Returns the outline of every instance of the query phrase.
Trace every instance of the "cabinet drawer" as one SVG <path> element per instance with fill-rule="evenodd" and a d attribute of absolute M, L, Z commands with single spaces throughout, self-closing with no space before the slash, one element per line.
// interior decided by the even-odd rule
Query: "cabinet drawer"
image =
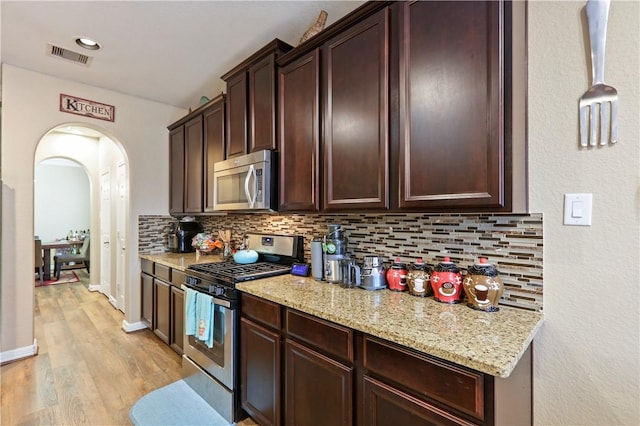
<path fill-rule="evenodd" d="M 171 283 L 175 286 L 179 287 L 185 283 L 185 273 L 182 271 L 175 269 L 173 269 L 171 273 Z"/>
<path fill-rule="evenodd" d="M 167 282 L 171 282 L 171 268 L 167 266 L 156 263 L 155 266 L 155 276 Z"/>
<path fill-rule="evenodd" d="M 406 388 L 421 396 L 425 396 L 481 420 L 485 418 L 484 405 L 484 377 L 482 373 L 445 363 L 434 358 L 412 352 L 404 348 L 366 336 L 364 342 L 364 368 L 371 373 L 397 383 L 399 387 Z"/>
<path fill-rule="evenodd" d="M 288 335 L 313 346 L 318 349 L 347 361 L 353 364 L 353 330 L 313 317 L 303 313 L 287 309 L 286 314 L 286 331 Z"/>
<path fill-rule="evenodd" d="M 141 259 L 141 271 L 150 275 L 154 275 L 154 262 L 151 261 L 146 259 Z"/>
<path fill-rule="evenodd" d="M 279 330 L 282 324 L 281 317 L 281 310 L 280 305 L 272 302 L 243 293 L 241 311 L 243 316 L 253 319 L 255 321 Z"/>
<path fill-rule="evenodd" d="M 385 420 L 392 419 L 394 424 L 401 425 L 423 426 L 438 425 L 472 425 L 475 424 L 458 417 L 446 411 L 418 399 L 380 381 L 365 376 L 363 386 L 365 407 L 364 414 L 364 424 L 371 425 L 385 424 Z"/>

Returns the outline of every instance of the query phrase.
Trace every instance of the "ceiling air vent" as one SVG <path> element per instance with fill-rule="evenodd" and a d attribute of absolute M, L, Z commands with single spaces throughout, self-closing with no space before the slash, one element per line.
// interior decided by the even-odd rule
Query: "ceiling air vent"
<path fill-rule="evenodd" d="M 47 53 L 49 56 L 53 56 L 86 66 L 89 66 L 92 60 L 92 57 L 64 48 L 50 44 L 47 44 Z"/>

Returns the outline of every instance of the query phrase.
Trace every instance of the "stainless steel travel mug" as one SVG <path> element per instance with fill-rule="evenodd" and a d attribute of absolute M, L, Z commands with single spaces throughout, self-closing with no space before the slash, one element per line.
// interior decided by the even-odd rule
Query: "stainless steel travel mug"
<path fill-rule="evenodd" d="M 322 280 L 324 276 L 323 274 L 324 264 L 323 259 L 322 240 L 316 237 L 311 243 L 311 249 L 310 247 L 311 255 L 311 259 L 312 277 L 317 280 Z"/>

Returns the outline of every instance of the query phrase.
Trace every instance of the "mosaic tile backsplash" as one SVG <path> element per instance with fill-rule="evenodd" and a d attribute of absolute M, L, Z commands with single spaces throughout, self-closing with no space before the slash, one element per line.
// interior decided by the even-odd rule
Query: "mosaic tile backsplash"
<path fill-rule="evenodd" d="M 331 215 L 235 214 L 220 216 L 201 216 L 197 218 L 207 232 L 216 235 L 218 230 L 230 229 L 234 239 L 239 241 L 244 232 L 267 233 L 305 236 L 305 257 L 309 262 L 311 239 L 326 234 L 328 224 L 341 224 L 348 239 L 348 253 L 361 262 L 365 255 L 373 254 L 382 256 L 389 264 L 396 256 L 409 265 L 421 256 L 427 264 L 435 265 L 448 255 L 464 272 L 480 257 L 485 257 L 498 268 L 505 287 L 500 304 L 530 310 L 543 311 L 543 237 L 542 214 L 337 214 Z M 146 253 L 156 253 L 166 251 L 166 237 L 170 222 L 177 220 L 170 216 L 147 216 L 139 216 L 139 251 Z"/>

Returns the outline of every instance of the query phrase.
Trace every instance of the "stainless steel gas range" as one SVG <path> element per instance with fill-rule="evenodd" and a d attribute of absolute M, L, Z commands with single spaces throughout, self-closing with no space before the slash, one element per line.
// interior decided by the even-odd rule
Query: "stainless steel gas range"
<path fill-rule="evenodd" d="M 292 263 L 303 262 L 303 237 L 260 234 L 246 234 L 248 249 L 255 250 L 259 255 L 258 262 L 249 264 L 239 264 L 231 261 L 197 264 L 187 268 L 184 286 L 185 292 L 185 317 L 189 311 L 187 304 L 201 295 L 212 298 L 213 338 L 209 344 L 186 332 L 184 336 L 183 377 L 186 382 L 230 423 L 240 420 L 243 414 L 240 406 L 239 383 L 239 292 L 235 287 L 236 283 L 290 273 Z"/>

